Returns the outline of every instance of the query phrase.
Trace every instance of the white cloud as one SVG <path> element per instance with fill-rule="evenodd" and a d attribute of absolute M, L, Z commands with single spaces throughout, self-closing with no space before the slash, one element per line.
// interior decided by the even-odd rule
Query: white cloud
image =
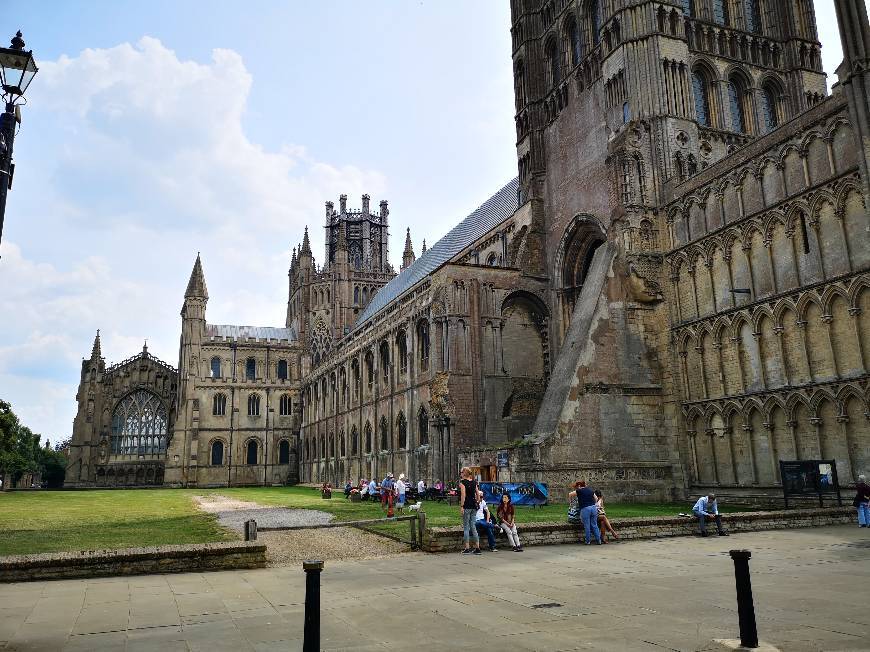
<path fill-rule="evenodd" d="M 301 143 L 254 144 L 245 133 L 246 105 L 253 81 L 240 56 L 231 50 L 215 50 L 209 63 L 182 60 L 155 38 L 144 37 L 137 43 L 83 51 L 78 56 L 40 62 L 40 84 L 34 86 L 27 129 L 52 133 L 40 149 L 37 168 L 29 171 L 36 181 L 16 187 L 16 201 L 31 227 L 3 242 L 0 269 L 4 290 L 0 298 L 0 397 L 11 401 L 25 424 L 56 439 L 69 434 L 81 357 L 89 354 L 95 328 L 103 328 L 103 352 L 110 363 L 136 353 L 147 336 L 151 352 L 175 365 L 182 293 L 196 252 L 201 250 L 210 294 L 209 322 L 281 325 L 286 307 L 286 275 L 290 247 L 301 240 L 304 223 L 310 223 L 315 256 L 320 249 L 323 200 L 338 194 L 382 193 L 386 185 L 383 174 L 349 164 L 337 166 L 313 159 Z M 287 120 L 293 120 L 293 106 L 287 106 Z"/>

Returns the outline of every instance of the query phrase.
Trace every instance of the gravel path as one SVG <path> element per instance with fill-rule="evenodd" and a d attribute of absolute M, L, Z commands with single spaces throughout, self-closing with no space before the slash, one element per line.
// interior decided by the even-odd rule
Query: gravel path
<path fill-rule="evenodd" d="M 365 559 L 389 556 L 408 551 L 410 546 L 355 528 L 331 528 L 323 530 L 316 529 L 296 531 L 258 532 L 258 539 L 267 545 L 267 562 L 269 567 L 294 565 L 303 560 L 314 558 L 325 560 Z M 258 527 L 273 527 L 326 524 L 333 520 L 333 515 L 315 510 L 274 507 L 265 507 L 253 502 L 241 501 L 213 494 L 206 496 L 196 496 L 195 500 L 202 510 L 216 515 L 220 524 L 240 533 L 244 531 L 244 522 L 251 519 L 256 520 Z"/>

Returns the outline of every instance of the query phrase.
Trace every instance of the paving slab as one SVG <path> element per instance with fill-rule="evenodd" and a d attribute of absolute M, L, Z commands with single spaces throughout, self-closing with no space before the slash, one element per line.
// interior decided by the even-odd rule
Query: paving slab
<path fill-rule="evenodd" d="M 466 647 L 518 650 L 698 650 L 718 652 L 728 649 L 722 641 L 739 637 L 732 562 L 727 554 L 728 548 L 748 548 L 753 552 L 750 564 L 760 639 L 782 650 L 870 650 L 870 612 L 862 606 L 870 576 L 870 531 L 847 526 L 743 534 L 724 539 L 679 539 L 627 542 L 600 547 L 571 545 L 528 547 L 522 556 L 502 552 L 473 557 L 450 554 L 411 553 L 385 558 L 328 562 L 322 575 L 321 648 L 331 650 L 441 650 Z M 0 589 L 0 650 L 122 650 L 132 652 L 301 650 L 303 632 L 305 576 L 299 567 L 254 570 L 8 584 Z"/>

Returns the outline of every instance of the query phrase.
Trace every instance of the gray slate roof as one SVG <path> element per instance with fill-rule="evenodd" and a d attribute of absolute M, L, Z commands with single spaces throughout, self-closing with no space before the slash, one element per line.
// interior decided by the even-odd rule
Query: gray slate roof
<path fill-rule="evenodd" d="M 448 262 L 457 254 L 514 213 L 518 207 L 518 178 L 514 178 L 463 220 L 430 248 L 412 264 L 378 291 L 373 299 L 360 314 L 354 326 L 354 330 L 358 329 L 385 308 L 393 301 Z"/>
<path fill-rule="evenodd" d="M 268 327 L 260 327 L 233 325 L 224 325 L 206 324 L 206 337 L 224 337 L 238 340 L 243 339 L 275 339 L 295 341 L 297 337 L 294 329 L 290 328 Z"/>

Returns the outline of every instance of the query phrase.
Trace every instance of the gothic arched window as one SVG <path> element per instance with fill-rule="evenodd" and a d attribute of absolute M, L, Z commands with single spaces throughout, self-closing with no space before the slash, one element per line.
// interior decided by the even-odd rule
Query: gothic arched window
<path fill-rule="evenodd" d="M 221 367 L 221 362 L 220 358 L 216 356 L 211 359 L 211 378 L 222 378 Z"/>
<path fill-rule="evenodd" d="M 216 440 L 211 444 L 210 461 L 211 465 L 217 466 L 223 465 L 224 449 L 224 443 L 220 440 Z"/>
<path fill-rule="evenodd" d="M 398 352 L 400 373 L 404 374 L 407 370 L 408 365 L 407 344 L 405 331 L 400 331 L 396 337 L 396 343 Z"/>
<path fill-rule="evenodd" d="M 371 453 L 372 449 L 372 427 L 368 421 L 365 425 L 365 453 Z"/>
<path fill-rule="evenodd" d="M 359 448 L 358 433 L 355 426 L 351 429 L 351 455 L 357 455 L 359 452 Z"/>
<path fill-rule="evenodd" d="M 213 415 L 218 416 L 224 416 L 226 412 L 226 395 L 222 393 L 217 393 L 213 398 Z"/>
<path fill-rule="evenodd" d="M 386 417 L 382 417 L 380 424 L 380 450 L 389 450 L 389 435 L 388 431 L 389 427 Z"/>
<path fill-rule="evenodd" d="M 339 434 L 340 456 L 345 458 L 346 453 L 346 449 L 345 434 L 343 430 Z"/>
<path fill-rule="evenodd" d="M 418 440 L 420 445 L 427 445 L 429 442 L 428 434 L 429 430 L 429 421 L 428 414 L 425 408 L 420 408 L 418 415 Z"/>
<path fill-rule="evenodd" d="M 576 21 L 573 16 L 568 19 L 566 26 L 566 34 L 568 45 L 570 49 L 570 60 L 573 67 L 579 64 L 582 58 L 582 46 L 579 32 Z"/>
<path fill-rule="evenodd" d="M 279 412 L 280 416 L 288 416 L 292 414 L 292 397 L 288 394 L 284 394 L 280 397 L 279 406 Z"/>
<path fill-rule="evenodd" d="M 710 97 L 710 84 L 709 79 L 703 70 L 697 69 L 692 72 L 692 81 L 694 96 L 696 116 L 696 120 L 700 125 L 709 127 L 712 126 L 712 121 Z"/>
<path fill-rule="evenodd" d="M 405 449 L 408 447 L 407 434 L 407 422 L 403 412 L 400 412 L 397 419 L 398 441 L 398 449 Z"/>
<path fill-rule="evenodd" d="M 246 447 L 246 465 L 256 465 L 258 462 L 258 442 L 255 440 L 248 440 Z"/>
<path fill-rule="evenodd" d="M 753 32 L 757 33 L 761 31 L 761 18 L 758 0 L 744 0 L 744 11 L 747 31 Z"/>
<path fill-rule="evenodd" d="M 519 60 L 515 67 L 515 89 L 516 111 L 519 112 L 525 105 L 526 100 L 525 85 L 525 70 L 523 61 Z"/>
<path fill-rule="evenodd" d="M 245 369 L 245 376 L 247 380 L 254 380 L 256 373 L 256 363 L 255 359 L 251 357 L 246 360 Z"/>
<path fill-rule="evenodd" d="M 146 455 L 164 454 L 166 450 L 168 425 L 166 408 L 158 396 L 146 390 L 137 390 L 126 396 L 118 403 L 113 412 L 111 449 L 113 454 L 128 455 Z"/>
<path fill-rule="evenodd" d="M 600 41 L 601 21 L 601 14 L 599 0 L 589 0 L 588 9 L 588 13 L 591 30 L 592 40 L 593 45 L 598 45 Z"/>
<path fill-rule="evenodd" d="M 284 439 L 279 442 L 279 446 L 278 463 L 282 465 L 289 464 L 290 454 L 290 445 L 288 440 Z"/>
<path fill-rule="evenodd" d="M 728 25 L 730 22 L 728 8 L 728 0 L 713 0 L 713 16 L 715 22 L 721 25 Z"/>
<path fill-rule="evenodd" d="M 732 75 L 729 79 L 727 84 L 732 131 L 740 133 L 747 133 L 749 130 L 747 120 L 748 113 L 747 108 L 748 96 L 746 90 L 746 86 L 742 79 L 736 75 Z"/>
<path fill-rule="evenodd" d="M 286 360 L 279 360 L 277 366 L 277 376 L 279 380 L 288 380 L 288 364 Z"/>
<path fill-rule="evenodd" d="M 761 99 L 761 106 L 765 132 L 771 131 L 779 126 L 780 122 L 779 97 L 781 94 L 773 82 L 766 82 L 762 88 Z"/>
<path fill-rule="evenodd" d="M 257 394 L 251 394 L 248 398 L 248 416 L 260 416 L 260 396 Z"/>
<path fill-rule="evenodd" d="M 430 344 L 429 337 L 429 326 L 427 321 L 421 320 L 417 326 L 417 342 L 418 354 L 420 365 L 420 371 L 428 371 L 429 361 Z"/>
<path fill-rule="evenodd" d="M 561 75 L 560 54 L 557 46 L 555 37 L 551 37 L 547 42 L 545 46 L 545 54 L 550 75 L 550 87 L 554 88 L 561 82 Z"/>

